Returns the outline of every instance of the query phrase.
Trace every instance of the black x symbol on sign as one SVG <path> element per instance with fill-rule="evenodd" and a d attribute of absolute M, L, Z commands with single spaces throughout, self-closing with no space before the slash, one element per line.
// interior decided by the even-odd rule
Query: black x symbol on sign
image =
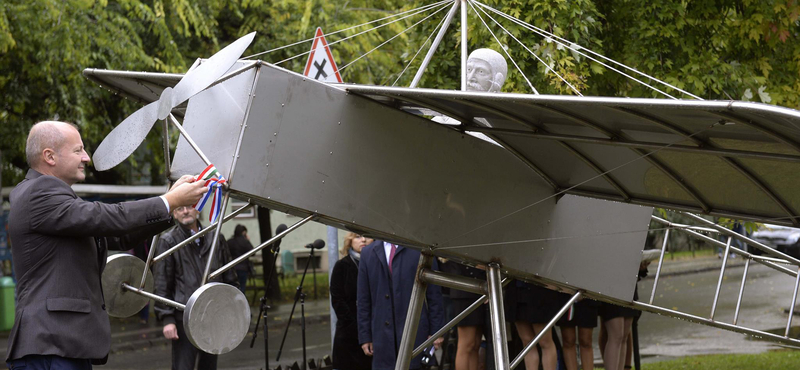
<path fill-rule="evenodd" d="M 327 62 L 327 59 L 323 59 L 321 64 L 317 63 L 319 62 L 314 61 L 314 65 L 317 69 L 317 74 L 316 72 L 315 80 L 319 80 L 319 79 L 321 75 L 323 79 L 327 78 L 327 74 L 323 70 Z"/>

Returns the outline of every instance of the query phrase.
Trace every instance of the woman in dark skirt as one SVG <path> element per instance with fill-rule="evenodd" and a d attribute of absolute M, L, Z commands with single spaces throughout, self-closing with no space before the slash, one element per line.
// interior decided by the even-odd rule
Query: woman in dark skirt
<path fill-rule="evenodd" d="M 600 306 L 599 313 L 603 324 L 600 335 L 599 342 L 602 354 L 605 369 L 610 370 L 623 370 L 626 357 L 628 336 L 630 336 L 633 320 L 641 315 L 641 311 L 634 309 L 615 305 L 603 302 Z M 640 264 L 639 273 L 639 280 L 647 276 L 647 267 L 650 261 L 644 261 Z M 634 290 L 634 295 L 633 300 L 638 302 L 638 285 Z"/>
<path fill-rule="evenodd" d="M 514 323 L 523 345 L 527 346 L 544 328 L 549 321 L 557 314 L 561 307 L 559 294 L 553 290 L 520 281 L 510 283 L 507 293 L 507 320 Z M 538 343 L 542 353 L 541 362 L 544 370 L 556 370 L 558 362 L 556 347 L 550 329 L 542 337 Z M 525 356 L 524 361 L 526 369 L 538 369 L 540 360 L 538 351 L 533 349 Z"/>
<path fill-rule="evenodd" d="M 627 347 L 627 339 L 630 334 L 633 320 L 641 311 L 602 302 L 599 310 L 599 314 L 602 320 L 604 329 L 601 333 L 600 343 L 606 343 L 601 350 L 605 369 L 612 370 L 623 370 L 624 363 Z"/>
<path fill-rule="evenodd" d="M 330 287 L 331 302 L 337 317 L 336 329 L 333 346 L 332 357 L 334 368 L 344 370 L 371 370 L 371 357 L 365 355 L 358 341 L 356 305 L 357 297 L 358 266 L 360 259 L 360 251 L 372 240 L 354 233 L 349 233 L 344 240 L 343 246 L 340 252 L 343 256 L 335 265 L 331 274 Z"/>
<path fill-rule="evenodd" d="M 567 370 L 577 370 L 576 331 L 577 328 L 577 343 L 580 347 L 581 368 L 584 370 L 592 370 L 594 367 L 594 360 L 592 340 L 593 331 L 597 324 L 599 303 L 595 301 L 587 299 L 583 299 L 574 304 L 571 310 L 561 317 L 557 324 L 560 328 L 562 337 L 562 344 L 564 360 Z M 561 295 L 564 305 L 570 298 L 570 296 L 563 294 Z"/>
<path fill-rule="evenodd" d="M 474 311 L 457 324 L 458 342 L 455 364 L 455 369 L 460 370 L 479 370 L 479 351 L 483 335 L 485 331 L 486 305 L 481 305 Z M 459 314 L 478 299 L 480 295 L 451 288 L 450 295 L 453 302 L 454 313 Z M 457 273 L 464 276 L 486 281 L 486 274 L 484 270 L 479 269 L 459 264 L 454 264 L 457 269 Z"/>

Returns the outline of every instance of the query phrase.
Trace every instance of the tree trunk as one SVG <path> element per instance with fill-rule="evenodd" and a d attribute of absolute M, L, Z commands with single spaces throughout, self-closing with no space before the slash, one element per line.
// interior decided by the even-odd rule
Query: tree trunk
<path fill-rule="evenodd" d="M 265 288 L 265 294 L 270 300 L 275 301 L 280 299 L 280 291 L 277 277 L 275 271 L 274 257 L 269 251 L 273 248 L 267 248 L 262 250 L 262 257 L 263 285 Z M 272 238 L 273 234 L 270 218 L 270 210 L 267 208 L 258 206 L 257 211 L 258 221 L 260 232 L 261 244 Z M 269 282 L 265 280 L 271 275 L 272 277 Z"/>

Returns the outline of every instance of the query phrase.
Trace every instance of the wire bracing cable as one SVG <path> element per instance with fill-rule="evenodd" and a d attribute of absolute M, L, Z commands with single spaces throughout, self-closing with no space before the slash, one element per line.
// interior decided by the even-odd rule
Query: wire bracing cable
<path fill-rule="evenodd" d="M 433 8 L 429 7 L 423 10 L 419 10 L 413 13 L 387 23 L 362 31 L 355 34 L 333 42 L 332 42 L 327 45 L 331 46 L 339 43 L 378 29 L 397 22 L 410 17 L 424 12 Z M 276 63 L 273 64 L 278 65 L 311 53 L 311 50 L 310 50 L 303 53 L 287 58 Z M 441 4 L 434 14 L 437 13 L 446 7 L 448 1 L 437 3 Z"/>
<path fill-rule="evenodd" d="M 538 91 L 535 88 L 526 75 L 521 69 L 513 58 L 500 41 L 495 34 L 484 20 L 480 14 L 475 8 L 472 3 L 472 1 L 468 1 L 468 3 L 478 17 L 486 28 L 491 34 L 500 47 L 516 68 L 523 77 L 530 87 L 535 95 L 539 95 Z"/>
<path fill-rule="evenodd" d="M 394 87 L 400 79 L 411 65 L 422 50 L 428 43 L 433 36 L 443 24 L 448 15 L 445 15 L 439 23 L 433 30 L 427 38 L 422 44 L 415 54 L 398 76 L 392 84 Z"/>
<path fill-rule="evenodd" d="M 498 26 L 508 35 L 514 40 L 518 43 L 541 63 L 546 67 L 546 69 L 554 74 L 572 89 L 578 96 L 583 96 L 575 87 L 557 72 L 547 63 L 545 62 L 535 53 L 498 22 L 490 15 L 485 10 L 481 8 L 480 11 L 482 12 Z"/>
<path fill-rule="evenodd" d="M 580 51 L 581 49 L 589 51 L 593 54 L 620 66 L 644 76 L 692 97 L 699 100 L 703 99 L 686 91 L 625 65 L 581 46 L 576 47 L 572 46 L 570 41 L 562 38 L 509 15 L 482 3 L 475 1 L 476 4 L 493 12 L 543 37 L 553 39 L 556 43 L 573 51 L 607 68 L 639 83 L 665 96 L 675 100 L 678 100 L 671 95 L 647 83 L 617 69 Z"/>
<path fill-rule="evenodd" d="M 345 69 L 349 66 L 366 56 L 403 34 L 412 29 L 421 23 L 432 17 L 448 7 L 446 5 L 441 7 L 433 13 L 429 15 L 405 29 L 399 33 L 383 42 L 377 46 L 353 60 L 348 63 L 339 69 L 340 72 Z"/>
<path fill-rule="evenodd" d="M 450 2 L 452 0 L 443 0 L 438 2 L 422 6 L 378 19 L 332 32 L 326 35 L 329 36 L 361 27 L 388 19 L 401 16 L 413 12 L 416 14 L 443 4 Z M 316 37 L 313 37 L 308 39 L 303 40 L 254 54 L 241 58 L 245 60 L 284 49 L 304 43 L 313 41 Z M 404 17 L 388 23 L 371 29 L 366 31 L 373 30 L 395 22 L 408 17 L 409 16 Z M 338 41 L 344 41 L 343 39 Z M 354 35 L 350 37 L 357 36 Z"/>

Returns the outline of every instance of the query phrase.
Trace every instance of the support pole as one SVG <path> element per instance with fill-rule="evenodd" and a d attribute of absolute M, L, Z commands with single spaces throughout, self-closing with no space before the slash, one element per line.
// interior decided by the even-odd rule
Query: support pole
<path fill-rule="evenodd" d="M 166 179 L 168 184 L 171 172 L 170 146 L 169 127 L 169 123 L 166 119 L 163 122 L 163 144 L 164 154 L 165 176 Z"/>
<path fill-rule="evenodd" d="M 423 269 L 432 267 L 433 256 L 423 253 L 420 256 L 417 272 L 415 276 L 410 300 L 400 344 L 396 360 L 395 370 L 404 370 L 409 369 L 412 357 L 412 353 L 422 310 L 424 303 L 426 294 L 427 284 L 419 278 L 419 274 Z"/>
<path fill-rule="evenodd" d="M 468 40 L 467 7 L 466 0 L 459 0 L 462 2 L 461 7 L 461 77 L 461 91 L 467 91 L 467 68 L 468 46 Z"/>
<path fill-rule="evenodd" d="M 412 353 L 412 358 L 418 356 L 425 348 L 430 346 L 435 340 L 442 336 L 479 307 L 487 302 L 488 296 L 484 294 L 464 310 L 455 317 L 443 327 L 415 349 Z M 503 287 L 511 281 L 509 278 L 504 278 L 502 282 Z"/>
<path fill-rule="evenodd" d="M 743 293 L 748 272 L 751 259 L 747 259 L 745 263 L 740 289 L 737 301 L 736 309 L 734 314 L 733 325 L 737 325 L 741 304 Z"/>
<path fill-rule="evenodd" d="M 153 238 L 146 262 L 143 271 L 142 278 L 139 287 L 140 290 L 143 290 L 146 282 L 146 278 L 150 268 L 155 251 L 156 247 L 157 247 L 160 236 L 160 234 L 156 234 Z"/>
<path fill-rule="evenodd" d="M 208 158 L 194 141 L 188 133 L 184 129 L 182 126 L 174 116 L 174 115 L 170 114 L 169 117 L 170 121 L 176 129 L 178 129 L 180 133 L 193 150 L 198 154 L 203 162 L 207 166 L 211 164 L 210 160 Z"/>
<path fill-rule="evenodd" d="M 710 318 L 713 322 L 715 313 L 721 287 L 723 280 L 726 265 L 731 246 L 732 238 L 733 237 L 729 236 L 726 245 L 725 249 L 720 273 L 713 302 L 712 307 Z"/>
<path fill-rule="evenodd" d="M 798 268 L 798 276 L 796 280 L 793 292 L 792 301 L 790 307 L 788 319 L 786 328 L 785 333 L 785 338 L 789 336 L 791 326 L 793 319 L 794 311 L 798 292 L 798 288 L 800 285 L 800 268 Z"/>
<path fill-rule="evenodd" d="M 219 243 L 219 238 L 221 230 L 221 224 L 215 231 L 205 268 L 202 277 L 200 286 L 205 285 L 208 280 L 209 275 L 211 268 L 212 263 L 215 257 Z M 222 219 L 226 211 L 230 192 L 225 192 L 221 207 L 221 214 L 219 218 Z M 209 210 L 209 212 L 213 212 L 213 210 Z"/>
<path fill-rule="evenodd" d="M 701 223 L 718 230 L 720 232 L 733 237 L 747 244 L 764 252 L 768 255 L 777 257 L 783 259 L 796 266 L 800 266 L 800 259 L 793 257 L 769 247 L 753 239 L 716 224 L 702 217 L 689 212 L 679 212 Z"/>
<path fill-rule="evenodd" d="M 260 245 L 252 249 L 246 253 L 229 262 L 229 263 L 221 267 L 210 274 L 209 279 L 213 279 L 240 263 L 256 254 L 259 251 L 271 245 L 304 224 L 314 219 L 317 215 L 312 214 L 294 224 L 282 232 L 276 235 Z"/>
<path fill-rule="evenodd" d="M 454 0 L 451 10 L 449 11 L 443 24 L 421 64 L 409 87 L 416 88 L 429 63 L 435 53 L 449 26 L 459 6 L 461 0 Z"/>
<path fill-rule="evenodd" d="M 123 282 L 122 287 L 136 294 L 138 294 L 177 309 L 185 312 L 185 305 L 165 298 L 148 292 L 144 290 L 135 288 Z"/>
<path fill-rule="evenodd" d="M 153 262 L 157 262 L 168 256 L 172 254 L 186 245 L 201 237 L 205 235 L 209 232 L 215 229 L 219 225 L 220 221 L 219 219 L 213 223 L 166 251 L 157 256 L 153 260 Z M 253 204 L 249 202 L 249 203 L 233 212 L 222 218 L 222 222 L 226 222 L 240 214 L 251 207 Z"/>
<path fill-rule="evenodd" d="M 653 304 L 655 294 L 657 287 L 664 258 L 667 244 L 670 232 L 670 229 L 667 229 L 665 233 L 664 239 L 661 251 L 658 265 L 654 280 L 651 296 L 648 304 Z"/>
<path fill-rule="evenodd" d="M 509 370 L 509 362 L 506 327 L 505 321 L 501 278 L 500 267 L 497 263 L 489 263 L 487 273 L 488 288 L 491 330 L 494 349 L 494 361 L 496 370 Z"/>
<path fill-rule="evenodd" d="M 457 290 L 469 292 L 482 295 L 487 293 L 487 282 L 459 275 L 450 274 L 430 269 L 423 269 L 418 274 L 419 278 L 426 283 Z"/>

